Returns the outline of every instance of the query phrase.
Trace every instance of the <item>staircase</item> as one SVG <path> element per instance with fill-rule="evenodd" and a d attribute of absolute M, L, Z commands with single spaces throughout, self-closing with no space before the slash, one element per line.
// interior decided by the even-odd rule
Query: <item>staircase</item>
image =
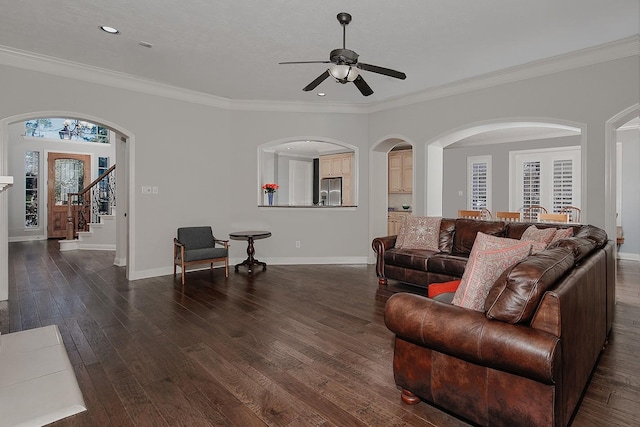
<path fill-rule="evenodd" d="M 88 224 L 88 231 L 78 231 L 76 240 L 60 240 L 60 251 L 79 250 L 116 250 L 116 221 L 115 210 L 109 215 L 98 215 L 99 222 Z"/>
<path fill-rule="evenodd" d="M 60 251 L 81 250 L 116 250 L 116 216 L 115 211 L 116 199 L 115 176 L 115 164 L 80 192 L 68 194 L 67 239 L 59 241 Z"/>

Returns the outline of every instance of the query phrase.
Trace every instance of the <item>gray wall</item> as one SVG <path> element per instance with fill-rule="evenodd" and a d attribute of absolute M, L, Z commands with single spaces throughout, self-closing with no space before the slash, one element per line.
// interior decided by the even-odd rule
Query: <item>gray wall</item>
<path fill-rule="evenodd" d="M 443 216 L 448 217 L 456 217 L 458 209 L 467 209 L 467 158 L 473 156 L 490 155 L 492 168 L 492 213 L 499 211 L 509 211 L 509 153 L 512 151 L 558 147 L 580 146 L 580 136 L 567 137 L 493 144 L 455 148 L 453 145 L 444 149 L 443 205 Z M 463 195 L 458 197 L 458 191 L 462 191 Z"/>
<path fill-rule="evenodd" d="M 171 242 L 177 226 L 212 223 L 217 236 L 225 237 L 229 232 L 245 229 L 268 229 L 274 236 L 256 243 L 256 257 L 272 262 L 286 263 L 371 261 L 370 238 L 386 234 L 386 154 L 374 151 L 378 143 L 390 138 L 401 139 L 414 144 L 414 213 L 427 212 L 427 144 L 442 135 L 475 123 L 516 118 L 542 118 L 582 124 L 588 129 L 585 144 L 588 175 L 583 203 L 588 221 L 596 225 L 604 226 L 605 207 L 605 123 L 613 116 L 638 102 L 640 66 L 635 56 L 468 92 L 399 106 L 387 105 L 381 111 L 335 106 L 340 112 L 328 112 L 329 106 L 301 106 L 297 113 L 289 105 L 278 111 L 253 111 L 247 108 L 235 108 L 233 103 L 209 102 L 194 95 L 192 101 L 182 97 L 165 97 L 138 90 L 132 82 L 128 89 L 0 64 L 0 119 L 5 126 L 17 116 L 46 111 L 78 113 L 114 126 L 130 138 L 127 143 L 131 155 L 130 182 L 131 195 L 130 278 L 168 274 L 171 270 Z M 332 209 L 259 208 L 256 203 L 261 194 L 257 168 L 258 147 L 262 144 L 287 139 L 316 139 L 349 144 L 356 148 L 358 207 L 353 209 Z M 246 247 L 242 242 L 232 242 L 231 258 L 244 259 Z M 140 195 L 140 185 L 159 186 L 159 195 Z M 0 152 L 0 175 L 7 174 L 6 144 Z M 4 133 L 0 138 L 2 144 L 8 139 Z M 301 248 L 295 248 L 295 241 L 301 241 Z"/>

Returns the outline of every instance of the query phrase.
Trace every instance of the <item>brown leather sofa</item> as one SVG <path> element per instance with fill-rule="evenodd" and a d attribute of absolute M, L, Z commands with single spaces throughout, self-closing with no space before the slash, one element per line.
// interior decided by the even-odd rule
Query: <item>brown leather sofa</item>
<path fill-rule="evenodd" d="M 408 293 L 394 294 L 385 306 L 385 323 L 395 335 L 393 370 L 396 384 L 402 389 L 402 399 L 407 403 L 416 403 L 423 399 L 480 425 L 505 426 L 521 425 L 564 426 L 570 422 L 611 328 L 615 291 L 615 243 L 608 240 L 603 230 L 592 226 L 576 226 L 574 237 L 556 242 L 554 247 L 530 256 L 503 273 L 493 286 L 485 303 L 485 311 L 475 311 Z M 458 219 L 442 221 L 440 248 L 447 248 L 446 239 L 451 241 L 451 252 L 428 254 L 424 270 L 413 267 L 422 265 L 415 254 L 394 253 L 388 237 L 373 244 L 385 253 L 381 280 L 402 274 L 406 278 L 427 278 L 418 284 L 424 286 L 441 277 L 460 277 L 457 257 L 464 258 L 464 249 L 472 247 L 474 241 L 467 238 L 472 229 L 496 230 L 504 236 L 518 238 L 529 224 L 497 224 L 493 222 Z M 444 271 L 429 271 L 432 264 Z M 412 267 L 406 267 L 409 257 L 413 257 Z M 414 271 L 401 272 L 400 268 Z"/>

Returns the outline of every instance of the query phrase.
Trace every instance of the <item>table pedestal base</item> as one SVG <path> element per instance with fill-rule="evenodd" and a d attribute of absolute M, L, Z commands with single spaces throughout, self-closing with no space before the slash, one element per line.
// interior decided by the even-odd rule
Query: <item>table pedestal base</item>
<path fill-rule="evenodd" d="M 267 268 L 267 264 L 258 260 L 254 258 L 255 251 L 254 244 L 254 237 L 248 237 L 247 239 L 248 243 L 247 252 L 248 257 L 242 263 L 236 264 L 234 268 L 235 272 L 238 272 L 240 266 L 247 266 L 248 270 L 248 273 L 252 273 L 253 265 L 261 265 L 264 272 Z"/>

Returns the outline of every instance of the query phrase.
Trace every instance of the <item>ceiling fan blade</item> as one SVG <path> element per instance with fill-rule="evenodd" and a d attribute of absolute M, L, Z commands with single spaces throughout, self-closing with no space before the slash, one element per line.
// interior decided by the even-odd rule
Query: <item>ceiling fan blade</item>
<path fill-rule="evenodd" d="M 407 78 L 405 73 L 390 69 L 373 65 L 362 63 L 358 63 L 357 66 L 361 69 L 388 76 L 403 80 Z"/>
<path fill-rule="evenodd" d="M 303 87 L 303 91 L 310 91 L 314 89 L 321 83 L 330 76 L 328 70 L 324 70 L 326 71 L 323 73 L 314 80 L 304 88 Z"/>
<path fill-rule="evenodd" d="M 302 64 L 321 63 L 330 63 L 330 61 L 291 61 L 287 62 L 279 62 L 280 65 L 293 64 Z"/>
<path fill-rule="evenodd" d="M 358 76 L 353 82 L 360 91 L 364 96 L 368 96 L 374 93 L 370 86 L 364 80 L 361 75 L 358 75 Z"/>

